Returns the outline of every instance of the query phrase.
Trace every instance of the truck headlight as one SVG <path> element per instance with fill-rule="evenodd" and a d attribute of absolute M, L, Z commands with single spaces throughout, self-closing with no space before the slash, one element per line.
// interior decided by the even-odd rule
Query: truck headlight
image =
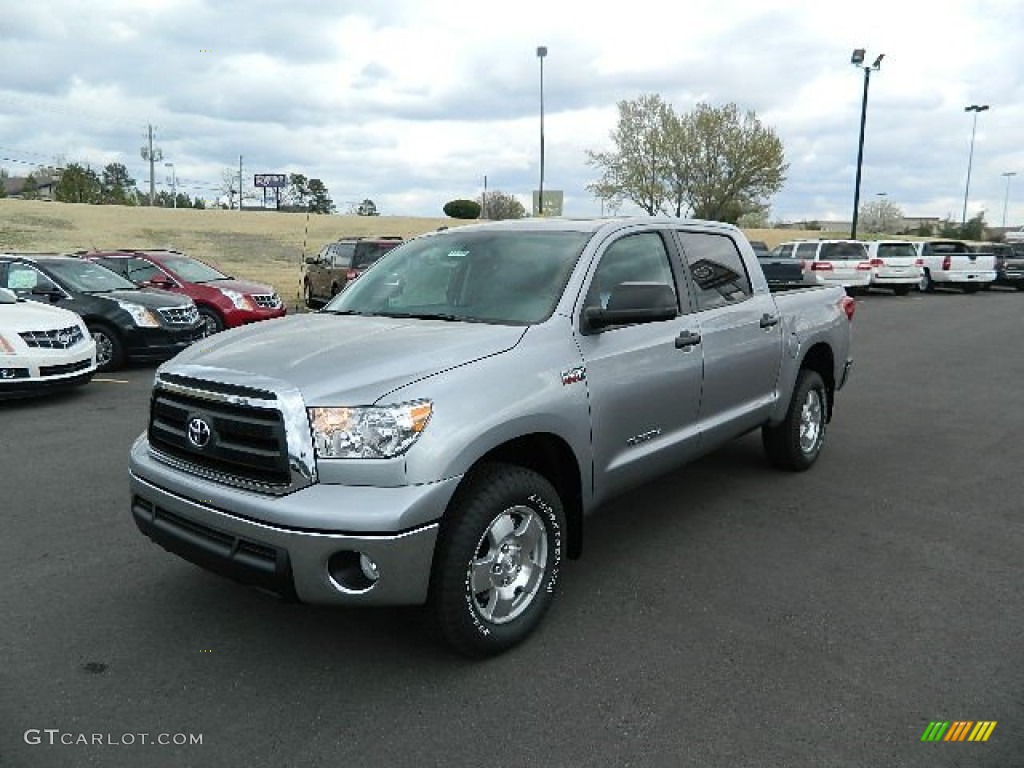
<path fill-rule="evenodd" d="M 136 325 L 143 327 L 159 327 L 160 323 L 156 316 L 148 309 L 139 304 L 118 300 L 116 300 L 121 309 L 128 313 L 132 318 Z"/>
<path fill-rule="evenodd" d="M 245 310 L 253 310 L 254 306 L 247 296 L 239 292 L 228 289 L 219 288 L 223 295 L 231 301 L 235 308 Z"/>
<path fill-rule="evenodd" d="M 431 401 L 422 400 L 393 406 L 371 407 L 308 408 L 308 413 L 316 455 L 320 458 L 389 458 L 402 454 L 414 443 L 426 427 L 432 412 Z"/>

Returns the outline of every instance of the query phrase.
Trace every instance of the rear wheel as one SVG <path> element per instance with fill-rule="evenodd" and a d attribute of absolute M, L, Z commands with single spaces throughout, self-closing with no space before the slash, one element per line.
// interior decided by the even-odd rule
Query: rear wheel
<path fill-rule="evenodd" d="M 828 392 L 820 375 L 813 370 L 802 369 L 798 376 L 792 397 L 785 417 L 779 425 L 762 427 L 762 443 L 767 456 L 776 467 L 792 471 L 803 471 L 813 465 L 821 451 L 826 433 L 828 406 Z"/>
<path fill-rule="evenodd" d="M 101 324 L 89 325 L 90 333 L 96 345 L 97 370 L 104 372 L 112 371 L 121 367 L 124 363 L 125 358 L 124 345 L 117 333 L 108 326 Z"/>
<path fill-rule="evenodd" d="M 453 501 L 442 524 L 431 579 L 431 603 L 437 625 L 446 643 L 464 655 L 479 657 L 501 653 L 522 641 L 536 628 L 553 600 L 562 557 L 565 519 L 561 501 L 554 487 L 542 476 L 530 469 L 504 464 L 490 464 L 475 471 Z"/>

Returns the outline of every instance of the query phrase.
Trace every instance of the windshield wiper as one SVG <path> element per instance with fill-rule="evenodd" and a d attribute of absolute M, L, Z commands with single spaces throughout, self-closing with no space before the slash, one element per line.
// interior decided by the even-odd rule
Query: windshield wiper
<path fill-rule="evenodd" d="M 405 319 L 403 318 L 430 320 L 442 320 L 452 322 L 478 322 L 476 319 L 464 316 L 455 315 L 450 313 L 379 313 L 380 316 Z"/>

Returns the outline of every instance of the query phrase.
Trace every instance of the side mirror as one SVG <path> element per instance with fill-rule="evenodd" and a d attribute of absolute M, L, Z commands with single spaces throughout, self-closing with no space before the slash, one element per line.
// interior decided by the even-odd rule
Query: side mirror
<path fill-rule="evenodd" d="M 675 292 L 668 284 L 652 282 L 624 282 L 615 286 L 605 308 L 597 307 L 590 307 L 585 310 L 583 318 L 586 330 L 597 331 L 609 326 L 663 321 L 675 318 L 678 314 Z"/>
<path fill-rule="evenodd" d="M 31 295 L 44 297 L 48 298 L 51 303 L 58 301 L 63 295 L 59 288 L 55 284 L 47 282 L 39 283 L 31 290 Z"/>
<path fill-rule="evenodd" d="M 314 265 L 319 263 L 319 257 L 306 257 L 305 262 L 308 265 Z"/>

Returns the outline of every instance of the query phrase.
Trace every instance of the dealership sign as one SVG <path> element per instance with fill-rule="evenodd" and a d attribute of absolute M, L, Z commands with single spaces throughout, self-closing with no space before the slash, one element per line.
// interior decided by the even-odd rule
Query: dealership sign
<path fill-rule="evenodd" d="M 256 174 L 254 177 L 254 186 L 258 188 L 283 188 L 287 187 L 287 178 L 286 174 Z"/>

